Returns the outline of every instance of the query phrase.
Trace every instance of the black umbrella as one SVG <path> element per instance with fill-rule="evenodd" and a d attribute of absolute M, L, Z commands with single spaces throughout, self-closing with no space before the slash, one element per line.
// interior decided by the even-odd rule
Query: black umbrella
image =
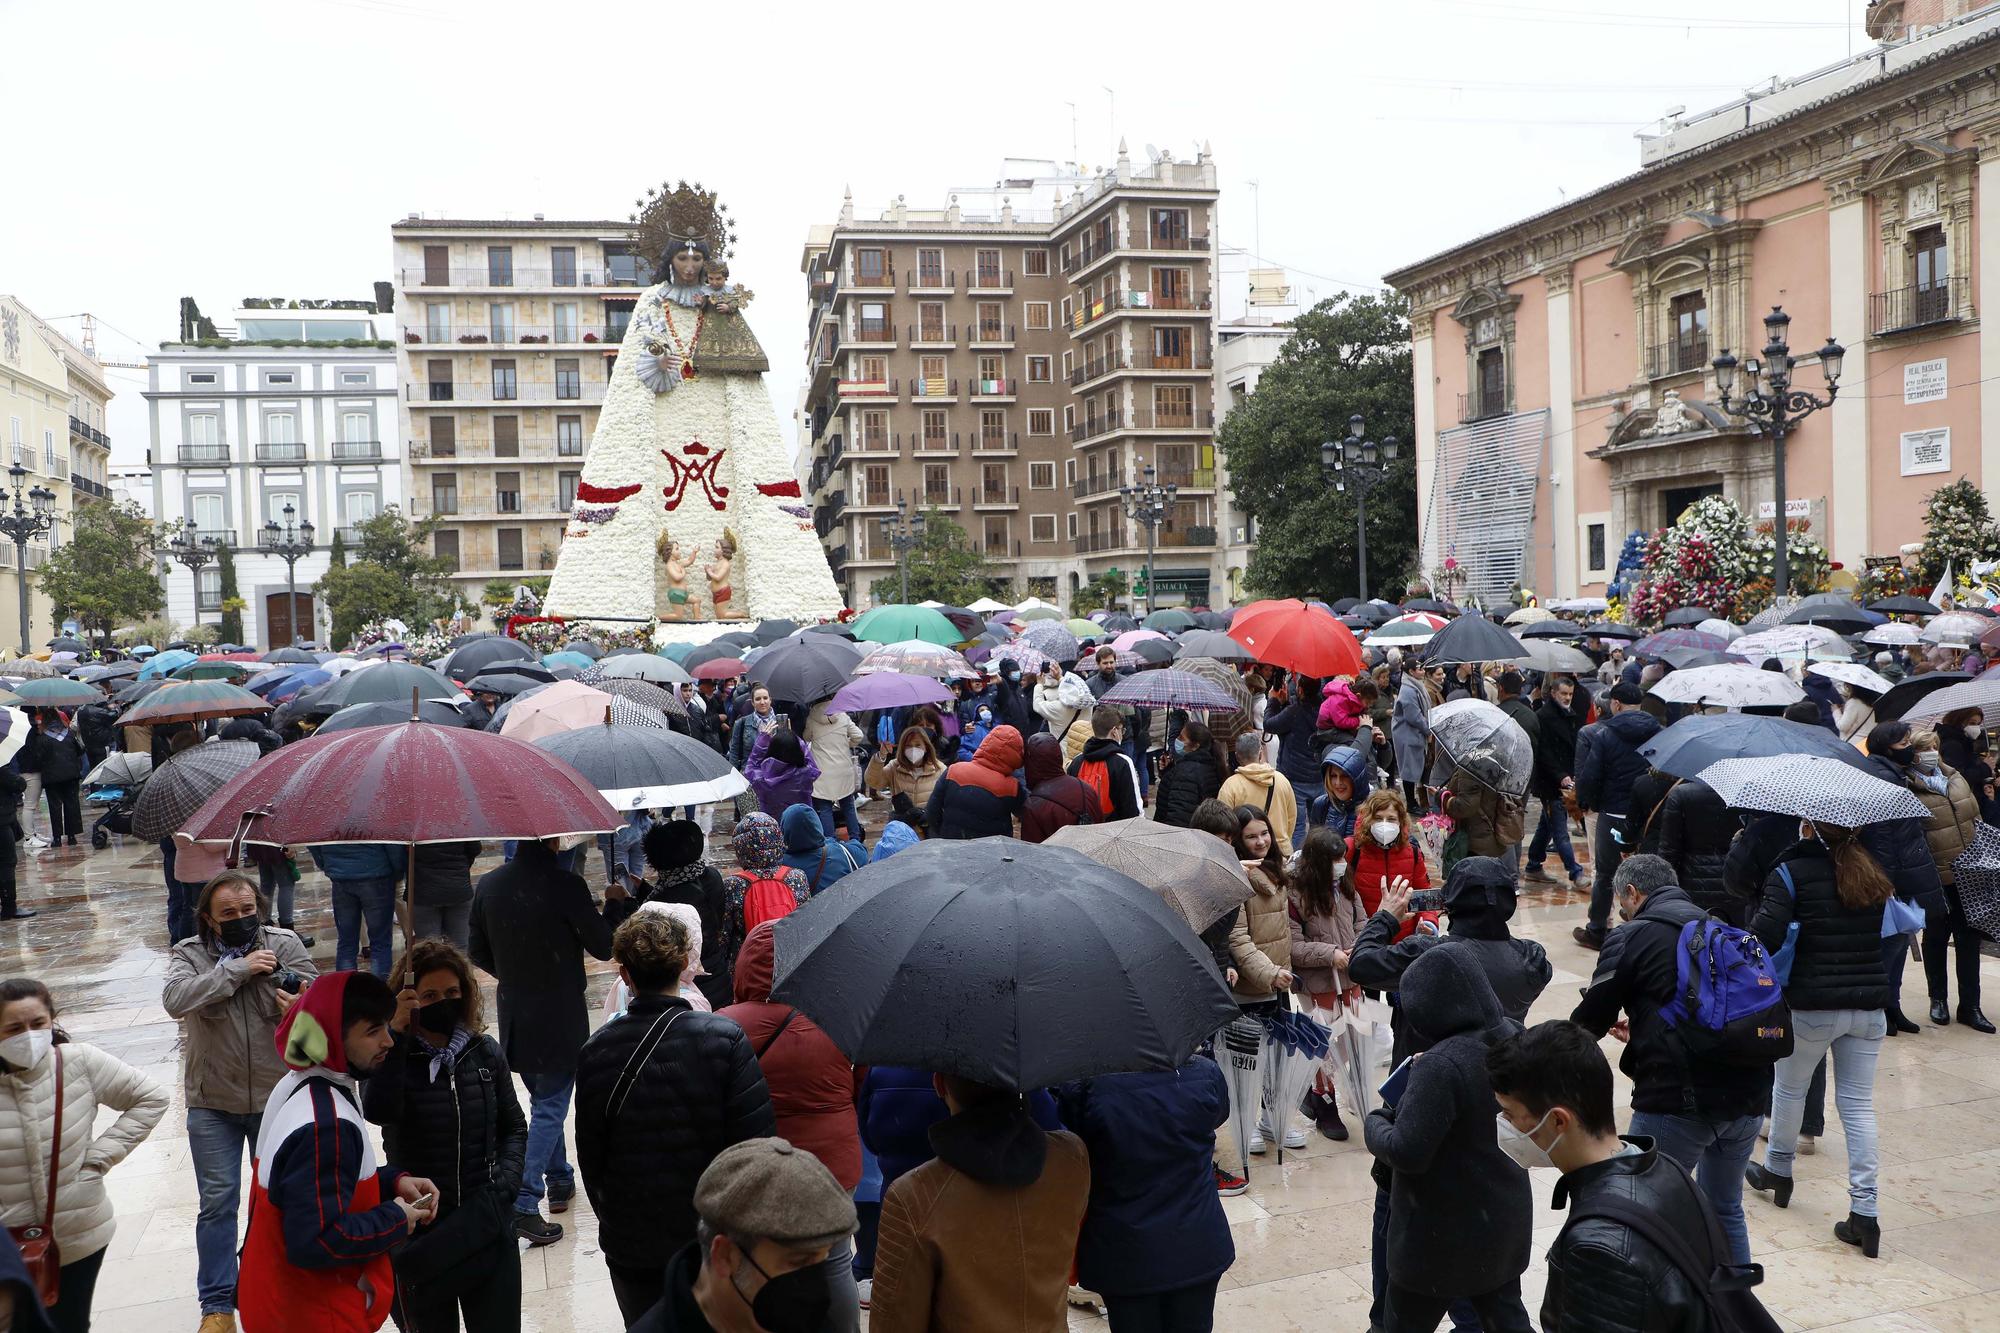
<path fill-rule="evenodd" d="M 1174 643 L 1163 639 L 1149 639 L 1140 641 L 1134 645 L 1131 651 L 1148 664 L 1159 664 L 1174 661 L 1179 654 Z"/>
<path fill-rule="evenodd" d="M 458 693 L 457 685 L 430 668 L 406 662 L 390 661 L 380 665 L 347 672 L 321 690 L 308 711 L 327 714 L 358 703 L 395 701 L 407 706 L 414 692 L 418 698 L 448 698 Z"/>
<path fill-rule="evenodd" d="M 336 713 L 322 724 L 316 734 L 372 726 L 401 724 L 411 720 L 411 709 L 406 701 L 379 701 L 353 705 Z M 466 727 L 470 721 L 452 705 L 441 699 L 428 699 L 420 701 L 417 720 L 449 727 Z"/>
<path fill-rule="evenodd" d="M 483 671 L 464 683 L 467 693 L 489 693 L 506 697 L 513 697 L 536 687 L 553 683 L 553 675 L 540 667 L 534 671 L 510 669 L 513 664 Z"/>
<path fill-rule="evenodd" d="M 1880 622 L 1879 616 L 1864 611 L 1850 599 L 1837 595 L 1828 594 L 1808 597 L 1784 616 L 1780 623 L 1786 625 L 1802 625 L 1809 624 L 1823 626 L 1842 634 L 1860 633 Z"/>
<path fill-rule="evenodd" d="M 1912 614 L 1933 615 L 1941 613 L 1941 608 L 1924 599 L 1911 594 L 1900 594 L 1866 604 L 1866 609 L 1880 613 L 1893 615 L 1902 614 Z"/>
<path fill-rule="evenodd" d="M 767 686 L 775 698 L 791 702 L 810 703 L 830 696 L 846 684 L 862 657 L 860 649 L 850 642 L 824 635 L 789 638 L 770 647 L 747 671 L 749 681 Z"/>
<path fill-rule="evenodd" d="M 1427 612 L 1441 615 L 1456 616 L 1459 609 L 1446 602 L 1431 598 L 1418 598 L 1403 603 L 1403 611 L 1408 612 Z"/>
<path fill-rule="evenodd" d="M 164 680 L 158 677 L 141 681 L 131 681 L 115 690 L 112 696 L 113 702 L 122 705 L 129 705 L 145 698 L 164 684 Z"/>
<path fill-rule="evenodd" d="M 457 636 L 448 641 L 447 650 L 453 651 L 475 641 L 500 637 L 491 631 L 476 631 Z"/>
<path fill-rule="evenodd" d="M 1330 610 L 1337 616 L 1345 615 L 1365 604 L 1362 598 L 1350 596 L 1341 598 L 1330 604 Z"/>
<path fill-rule="evenodd" d="M 1570 640 L 1583 638 L 1585 630 L 1583 626 L 1569 620 L 1558 618 L 1535 622 L 1517 631 L 1517 636 L 1523 639 L 1559 639 Z"/>
<path fill-rule="evenodd" d="M 1678 608 L 1668 612 L 1663 621 L 1664 626 L 1670 628 L 1698 626 L 1703 621 L 1715 618 L 1714 613 L 1708 608 L 1698 606 Z"/>
<path fill-rule="evenodd" d="M 1972 673 L 1962 671 L 1935 671 L 1908 678 L 1898 683 L 1876 700 L 1874 711 L 1878 722 L 1899 719 L 1919 701 L 1934 692 L 1947 686 L 1974 679 Z"/>
<path fill-rule="evenodd" d="M 531 664 L 540 669 L 541 664 L 531 649 L 518 640 L 501 637 L 490 637 L 474 641 L 452 651 L 438 666 L 454 680 L 465 681 L 485 670 L 499 666 L 511 667 L 515 663 Z"/>
<path fill-rule="evenodd" d="M 857 636 L 848 624 L 837 622 L 826 622 L 808 627 L 804 632 L 826 634 L 843 637 L 850 641 L 856 640 Z"/>
<path fill-rule="evenodd" d="M 775 618 L 759 621 L 753 631 L 753 637 L 761 644 L 773 644 L 798 632 L 800 627 L 795 621 L 787 618 Z"/>
<path fill-rule="evenodd" d="M 1618 622 L 1600 620 L 1585 626 L 1581 633 L 1587 636 L 1620 639 L 1634 641 L 1645 636 L 1643 631 L 1633 626 Z M 1553 622 L 1539 622 L 1545 624 Z"/>
<path fill-rule="evenodd" d="M 165 644 L 163 651 L 173 651 L 178 650 L 187 651 L 191 650 L 198 651 L 200 646 L 184 639 L 177 639 Z"/>
<path fill-rule="evenodd" d="M 1457 617 L 1432 636 L 1421 651 L 1421 659 L 1428 666 L 1525 660 L 1528 656 L 1524 645 L 1512 634 L 1483 615 L 1468 614 Z"/>
<path fill-rule="evenodd" d="M 586 639 L 577 639 L 566 643 L 562 651 L 578 653 L 595 661 L 603 657 L 603 650 L 596 644 Z"/>
<path fill-rule="evenodd" d="M 719 639 L 711 643 L 695 648 L 684 657 L 681 664 L 684 668 L 691 672 L 697 667 L 711 661 L 739 657 L 740 653 L 736 649 L 739 645 L 724 642 Z M 731 636 L 723 636 L 724 640 Z"/>
<path fill-rule="evenodd" d="M 850 875 L 777 923 L 774 999 L 805 1012 L 855 1063 L 923 1067 L 1018 1092 L 1108 1072 L 1175 1069 L 1238 1011 L 1203 944 L 1162 898 L 1123 874 L 1068 849 L 991 838 L 972 841 L 931 840 Z"/>
<path fill-rule="evenodd" d="M 1114 636 L 1141 628 L 1139 622 L 1133 617 L 1124 613 L 1113 613 L 1105 617 L 1101 624 L 1102 632 Z"/>
<path fill-rule="evenodd" d="M 53 652 L 71 652 L 81 654 L 89 652 L 88 645 L 73 637 L 67 636 L 62 636 L 50 640 L 47 646 Z"/>
<path fill-rule="evenodd" d="M 265 654 L 261 660 L 266 663 L 277 664 L 290 664 L 317 665 L 320 659 L 316 654 L 296 647 L 284 647 Z"/>
<path fill-rule="evenodd" d="M 665 729 L 609 724 L 579 728 L 540 737 L 531 743 L 572 765 L 618 809 L 643 809 L 673 807 L 723 800 L 746 789 L 747 783 L 722 755 L 703 743 Z"/>
<path fill-rule="evenodd" d="M 966 608 L 953 606 L 939 606 L 934 608 L 950 622 L 964 638 L 968 639 L 979 633 L 984 626 L 985 618 L 979 614 Z"/>
<path fill-rule="evenodd" d="M 1738 714 L 1690 715 L 1663 729 L 1639 747 L 1638 752 L 1661 771 L 1678 778 L 1695 778 L 1712 763 L 1733 758 L 1770 758 L 1790 754 L 1824 755 L 1872 772 L 1867 757 L 1824 727 L 1774 717 Z"/>

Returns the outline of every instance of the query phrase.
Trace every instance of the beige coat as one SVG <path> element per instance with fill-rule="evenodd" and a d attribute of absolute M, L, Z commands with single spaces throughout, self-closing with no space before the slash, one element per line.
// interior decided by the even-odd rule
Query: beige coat
<path fill-rule="evenodd" d="M 1291 969 L 1291 929 L 1287 893 L 1268 879 L 1261 869 L 1246 867 L 1254 892 L 1235 917 L 1228 939 L 1231 958 L 1239 976 L 1233 992 L 1239 1001 L 1262 1001 L 1274 997 L 1278 971 Z"/>
<path fill-rule="evenodd" d="M 1269 811 L 1269 821 L 1274 838 L 1289 844 L 1296 817 L 1296 799 L 1290 782 L 1267 763 L 1258 762 L 1240 766 L 1221 786 L 1219 800 L 1233 808 L 1245 805 Z"/>
<path fill-rule="evenodd" d="M 1910 789 L 1929 809 L 1930 815 L 1926 823 L 1926 837 L 1942 882 L 1946 887 L 1954 884 L 1953 863 L 1971 844 L 1976 834 L 1979 812 L 1977 799 L 1966 781 L 1958 771 L 1942 765 L 1940 771 L 1947 777 L 1947 790 L 1941 794 L 1932 791 L 1913 775 L 1909 783 Z"/>
<path fill-rule="evenodd" d="M 1061 736 L 1065 769 L 1075 762 L 1094 734 L 1090 718 L 1087 712 L 1075 720 Z"/>
<path fill-rule="evenodd" d="M 54 1237 L 66 1265 L 107 1247 L 115 1229 L 113 1208 L 105 1188 L 103 1176 L 149 1135 L 168 1109 L 170 1095 L 160 1084 L 95 1047 L 70 1041 L 54 1048 L 63 1054 L 65 1102 L 57 1179 Z M 0 1221 L 10 1228 L 37 1224 L 45 1214 L 50 1140 L 53 1131 L 56 1058 L 53 1052 L 27 1072 L 0 1074 Z M 107 1107 L 123 1113 L 100 1134 L 94 1129 L 98 1110 Z"/>
<path fill-rule="evenodd" d="M 898 794 L 908 795 L 918 811 L 926 809 L 932 791 L 945 771 L 945 766 L 932 759 L 920 768 L 912 768 L 899 754 L 893 762 L 886 761 L 878 754 L 871 760 L 864 777 L 870 789 L 887 792 L 892 798 Z"/>
<path fill-rule="evenodd" d="M 1344 969 L 1338 967 L 1334 959 L 1335 951 L 1350 952 L 1368 917 L 1358 897 L 1335 890 L 1333 913 L 1329 916 L 1309 915 L 1303 901 L 1296 895 L 1292 896 L 1290 907 L 1290 956 L 1298 975 L 1300 988 L 1316 996 L 1346 991 L 1353 984 Z"/>
<path fill-rule="evenodd" d="M 254 975 L 242 957 L 220 964 L 214 947 L 197 936 L 183 940 L 171 951 L 163 995 L 165 1012 L 182 1023 L 184 1047 L 183 1066 L 187 1106 L 241 1114 L 260 1114 L 285 1070 L 276 1053 L 275 1030 L 281 1015 L 273 974 Z M 310 980 L 320 971 L 294 932 L 265 926 L 257 945 L 277 955 L 279 972 L 290 970 Z"/>
<path fill-rule="evenodd" d="M 813 788 L 814 798 L 837 802 L 857 791 L 857 773 L 852 748 L 866 741 L 862 731 L 846 714 L 828 712 L 826 701 L 820 701 L 810 709 L 802 737 L 820 771 Z"/>

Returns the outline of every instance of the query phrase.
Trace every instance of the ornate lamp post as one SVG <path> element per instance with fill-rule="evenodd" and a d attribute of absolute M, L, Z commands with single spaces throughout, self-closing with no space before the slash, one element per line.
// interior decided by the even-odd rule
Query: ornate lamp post
<path fill-rule="evenodd" d="M 25 487 L 26 468 L 16 461 L 8 470 L 12 486 L 0 489 L 0 532 L 14 541 L 17 547 L 17 566 L 21 651 L 24 655 L 31 651 L 30 610 L 30 590 L 27 576 L 26 549 L 29 541 L 50 531 L 55 523 L 54 492 L 37 484 L 31 488 Z M 11 510 L 6 508 L 11 499 Z"/>
<path fill-rule="evenodd" d="M 175 535 L 166 543 L 167 555 L 188 568 L 194 580 L 194 625 L 200 625 L 199 570 L 216 559 L 220 544 L 213 536 L 198 536 L 192 519 L 183 518 Z"/>
<path fill-rule="evenodd" d="M 282 526 L 274 519 L 267 521 L 261 532 L 260 548 L 265 553 L 283 559 L 287 566 L 288 605 L 292 644 L 299 643 L 298 606 L 295 581 L 295 564 L 314 550 L 314 525 L 307 519 L 294 525 L 295 506 L 288 502 L 281 510 L 285 520 Z"/>
<path fill-rule="evenodd" d="M 1148 614 L 1157 608 L 1157 593 L 1154 570 L 1154 559 L 1157 529 L 1164 523 L 1175 501 L 1178 489 L 1176 484 L 1158 485 L 1156 468 L 1150 464 L 1143 468 L 1139 484 L 1119 487 L 1124 514 L 1146 529 L 1146 607 Z"/>
<path fill-rule="evenodd" d="M 1358 595 L 1364 601 L 1369 598 L 1366 567 L 1366 509 L 1368 496 L 1389 474 L 1400 450 L 1400 443 L 1394 436 L 1384 438 L 1379 444 L 1363 438 L 1365 421 L 1361 413 L 1354 413 L 1348 420 L 1349 433 L 1345 441 L 1324 441 L 1320 447 L 1323 476 L 1333 484 L 1336 492 L 1345 492 L 1351 483 L 1356 493 Z"/>
<path fill-rule="evenodd" d="M 1827 388 L 1824 400 L 1805 390 L 1792 388 L 1791 379 L 1795 363 L 1785 338 L 1791 318 L 1777 305 L 1764 320 L 1767 337 L 1762 364 L 1754 357 L 1740 364 L 1748 379 L 1744 397 L 1731 399 L 1739 362 L 1725 349 L 1713 361 L 1722 412 L 1746 421 L 1770 437 L 1773 449 L 1774 495 L 1774 545 L 1773 566 L 1774 600 L 1787 596 L 1789 577 L 1785 449 L 1787 437 L 1804 418 L 1834 403 L 1845 351 L 1831 336 L 1817 354 Z"/>
<path fill-rule="evenodd" d="M 909 513 L 907 500 L 899 497 L 896 505 L 897 515 L 882 520 L 885 537 L 896 554 L 900 581 L 900 604 L 908 604 L 908 576 L 907 563 L 908 553 L 920 544 L 925 529 L 926 517 L 921 510 L 913 514 Z"/>

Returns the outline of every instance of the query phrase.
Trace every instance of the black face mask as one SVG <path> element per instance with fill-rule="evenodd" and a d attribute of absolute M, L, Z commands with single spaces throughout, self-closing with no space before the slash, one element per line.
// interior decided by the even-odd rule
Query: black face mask
<path fill-rule="evenodd" d="M 1914 747 L 1888 750 L 1888 757 L 1899 766 L 1909 767 L 1914 761 L 1915 755 Z"/>
<path fill-rule="evenodd" d="M 230 949 L 247 948 L 255 939 L 262 923 L 254 916 L 242 917 L 219 923 L 216 929 L 217 938 Z"/>
<path fill-rule="evenodd" d="M 815 1333 L 824 1326 L 831 1306 L 831 1291 L 817 1264 L 771 1277 L 745 1252 L 739 1251 L 747 1264 L 767 1280 L 749 1304 L 758 1326 L 770 1333 Z"/>
<path fill-rule="evenodd" d="M 461 997 L 450 997 L 420 1007 L 414 1012 L 418 1023 L 425 1031 L 441 1034 L 453 1033 L 462 1020 L 465 1010 L 465 1000 Z"/>

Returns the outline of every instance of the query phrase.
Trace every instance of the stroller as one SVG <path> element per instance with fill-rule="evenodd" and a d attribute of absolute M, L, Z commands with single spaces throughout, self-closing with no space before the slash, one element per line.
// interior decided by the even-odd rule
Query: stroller
<path fill-rule="evenodd" d="M 131 820 L 140 796 L 152 772 L 152 760 L 149 754 L 132 752 L 113 752 L 84 778 L 84 805 L 98 812 L 91 826 L 91 845 L 98 849 L 108 848 L 112 834 L 129 835 L 132 830 Z"/>

